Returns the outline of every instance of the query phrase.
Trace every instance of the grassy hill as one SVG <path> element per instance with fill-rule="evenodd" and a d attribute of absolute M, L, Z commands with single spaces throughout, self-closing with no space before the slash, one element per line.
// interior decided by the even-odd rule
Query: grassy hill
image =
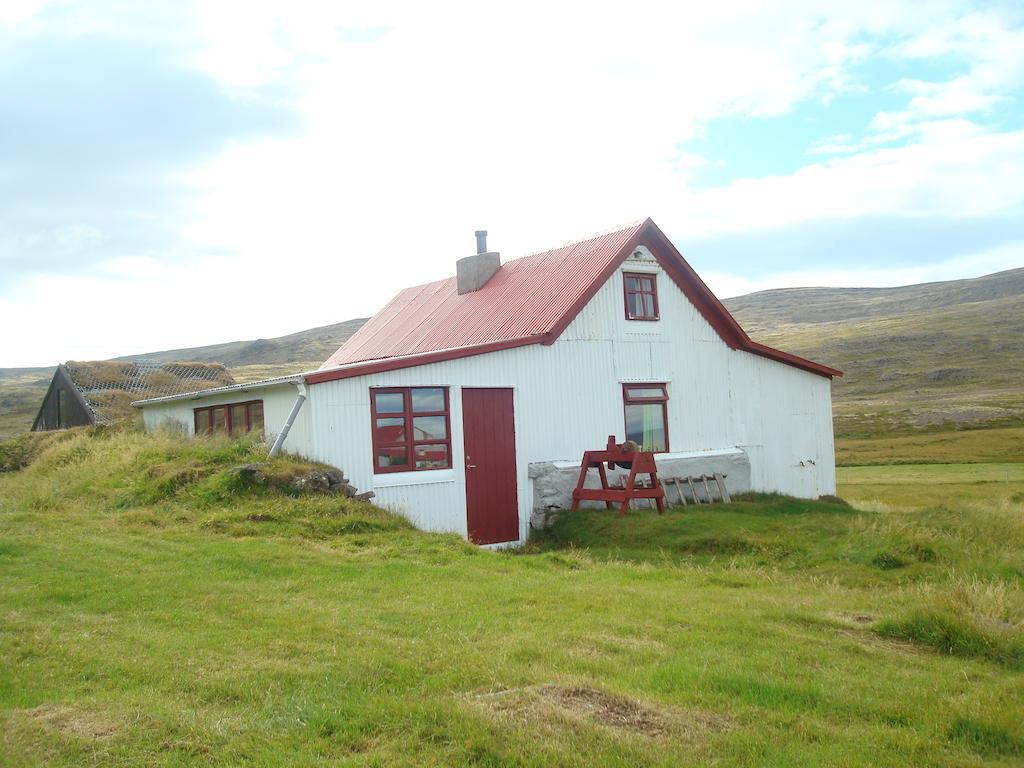
<path fill-rule="evenodd" d="M 142 357 L 160 362 L 183 360 L 207 362 L 219 362 L 232 370 L 257 365 L 272 367 L 276 369 L 296 366 L 317 367 L 360 327 L 366 322 L 366 318 L 357 318 L 331 325 L 314 328 L 275 338 L 230 342 L 199 347 L 160 351 L 117 359 L 130 359 Z"/>
<path fill-rule="evenodd" d="M 0 369 L 0 440 L 26 431 L 30 429 L 56 368 L 55 366 L 46 368 L 14 368 Z"/>
<path fill-rule="evenodd" d="M 731 766 L 894 765 L 1011 766 L 1024 758 L 1024 475 L 993 479 L 926 477 L 919 488 L 948 483 L 940 504 L 890 510 L 887 484 L 873 492 L 869 473 L 895 468 L 858 467 L 851 487 L 870 501 L 863 506 L 751 496 L 711 508 L 635 512 L 623 519 L 599 510 L 563 516 L 552 533 L 515 554 L 479 550 L 456 538 L 415 532 L 405 521 L 369 504 L 292 489 L 287 480 L 306 466 L 285 457 L 265 463 L 265 482 L 253 484 L 231 467 L 267 458 L 259 444 L 112 429 L 83 429 L 27 437 L 0 447 L 0 458 L 29 466 L 0 476 L 0 765 L 232 765 Z M 957 502 L 966 487 L 988 493 L 981 502 Z M 915 482 L 911 469 L 899 466 L 901 493 Z"/>
<path fill-rule="evenodd" d="M 1024 268 L 978 278 L 892 288 L 798 288 L 759 292 L 723 302 L 756 340 L 841 368 L 846 375 L 834 384 L 836 434 L 840 437 L 869 437 L 968 427 L 1018 426 L 1024 424 L 1024 289 Z M 180 359 L 223 362 L 239 382 L 315 368 L 366 321 L 355 319 L 280 337 L 156 352 L 143 355 L 161 362 Z M 42 397 L 52 369 L 0 369 L 0 438 L 29 428 Z"/>
<path fill-rule="evenodd" d="M 836 434 L 849 437 L 956 427 L 1020 425 L 1024 419 L 1024 268 L 973 279 L 882 289 L 799 288 L 767 291 L 727 300 L 725 304 L 754 339 L 838 367 L 846 374 L 834 384 Z"/>

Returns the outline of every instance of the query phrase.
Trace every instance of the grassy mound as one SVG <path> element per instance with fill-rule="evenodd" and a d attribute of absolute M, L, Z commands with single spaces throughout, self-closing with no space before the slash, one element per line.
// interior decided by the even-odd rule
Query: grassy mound
<path fill-rule="evenodd" d="M 874 630 L 881 636 L 913 642 L 947 655 L 988 660 L 1012 669 L 1024 669 L 1024 615 L 1020 590 L 1015 588 L 1014 580 L 985 580 L 954 573 L 942 589 L 934 584 L 918 584 L 910 591 L 913 598 L 908 607 L 896 615 L 878 623 Z"/>
<path fill-rule="evenodd" d="M 337 495 L 298 490 L 292 480 L 322 465 L 282 454 L 269 460 L 265 443 L 253 437 L 231 439 L 221 436 L 192 439 L 170 430 L 148 435 L 131 426 L 82 428 L 60 432 L 29 434 L 0 444 L 0 459 L 5 469 L 15 473 L 7 481 L 10 503 L 20 503 L 35 511 L 103 515 L 118 525 L 132 528 L 197 527 L 233 535 L 297 535 L 316 538 L 347 533 L 412 530 L 405 520 L 371 505 Z M 259 463 L 258 473 L 237 471 L 241 466 Z"/>
<path fill-rule="evenodd" d="M 637 562 L 706 565 L 723 564 L 827 575 L 851 584 L 891 582 L 908 584 L 955 570 L 988 579 L 1024 574 L 1024 505 L 1008 503 L 986 505 L 966 510 L 934 507 L 896 512 L 859 510 L 835 497 L 814 501 L 764 494 L 748 494 L 726 505 L 672 507 L 662 516 L 650 510 L 635 510 L 623 518 L 600 509 L 561 514 L 551 529 L 531 544 L 530 552 L 570 548 L 585 550 L 599 558 Z"/>

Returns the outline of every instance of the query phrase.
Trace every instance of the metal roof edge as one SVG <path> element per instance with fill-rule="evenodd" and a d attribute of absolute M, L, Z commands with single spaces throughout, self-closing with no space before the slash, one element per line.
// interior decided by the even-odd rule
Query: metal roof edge
<path fill-rule="evenodd" d="M 548 334 L 521 337 L 497 342 L 491 342 L 417 353 L 409 355 L 379 358 L 349 363 L 327 369 L 321 369 L 303 375 L 307 384 L 312 385 L 337 380 L 414 367 L 480 355 L 533 344 L 547 344 Z"/>
<path fill-rule="evenodd" d="M 196 400 L 219 394 L 265 388 L 278 385 L 300 383 L 304 382 L 307 373 L 299 373 L 251 382 L 239 383 L 201 390 L 133 401 L 131 405 L 137 408 L 155 404 L 191 399 Z"/>

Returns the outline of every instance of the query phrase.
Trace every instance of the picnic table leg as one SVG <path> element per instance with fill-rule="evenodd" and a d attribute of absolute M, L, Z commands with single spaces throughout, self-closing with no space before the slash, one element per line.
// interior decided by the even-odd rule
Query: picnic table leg
<path fill-rule="evenodd" d="M 603 489 L 608 489 L 609 485 L 604 463 L 598 463 L 598 467 L 601 484 Z M 614 508 L 613 502 L 605 501 L 606 509 L 610 510 Z"/>
<path fill-rule="evenodd" d="M 589 466 L 589 453 L 585 452 L 576 489 L 577 492 L 584 487 L 587 473 Z M 579 506 L 580 500 L 577 493 L 574 492 L 571 510 L 573 512 L 577 511 Z"/>
<path fill-rule="evenodd" d="M 635 488 L 635 478 L 636 472 L 635 466 L 631 468 L 625 487 L 625 491 L 624 498 L 619 511 L 619 516 L 621 517 L 625 516 L 630 507 L 630 498 L 632 493 Z"/>

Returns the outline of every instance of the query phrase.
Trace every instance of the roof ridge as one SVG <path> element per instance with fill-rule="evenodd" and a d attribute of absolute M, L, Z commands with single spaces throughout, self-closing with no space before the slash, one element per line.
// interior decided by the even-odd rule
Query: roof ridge
<path fill-rule="evenodd" d="M 570 246 L 584 243 L 592 240 L 617 234 L 640 227 L 650 220 L 649 216 L 631 221 L 623 225 L 592 233 L 582 237 L 571 238 L 560 244 L 554 247 L 528 254 L 517 258 L 527 258 L 534 255 L 539 255 Z"/>
<path fill-rule="evenodd" d="M 583 237 L 571 238 L 557 245 L 540 250 L 536 250 L 502 261 L 502 266 L 533 257 L 540 256 L 569 247 L 586 243 L 600 238 L 607 237 L 640 227 L 650 220 L 649 217 L 632 221 L 627 224 L 587 235 Z M 407 286 L 399 290 L 398 293 L 415 290 L 457 279 L 456 275 L 452 274 L 445 277 Z"/>

